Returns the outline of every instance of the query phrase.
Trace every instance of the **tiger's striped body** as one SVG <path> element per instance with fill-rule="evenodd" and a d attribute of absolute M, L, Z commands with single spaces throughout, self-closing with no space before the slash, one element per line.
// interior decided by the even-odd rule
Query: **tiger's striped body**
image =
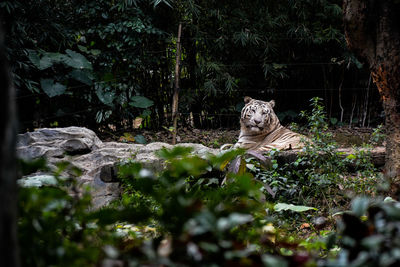
<path fill-rule="evenodd" d="M 242 110 L 240 122 L 241 128 L 239 139 L 234 147 L 238 149 L 238 147 L 250 150 L 267 151 L 273 149 L 285 150 L 290 149 L 297 149 L 303 147 L 304 145 L 302 141 L 305 137 L 286 128 L 281 125 L 278 118 L 273 110 L 275 103 L 274 101 L 266 102 L 253 99 L 249 97 L 245 97 L 245 102 L 246 104 Z"/>

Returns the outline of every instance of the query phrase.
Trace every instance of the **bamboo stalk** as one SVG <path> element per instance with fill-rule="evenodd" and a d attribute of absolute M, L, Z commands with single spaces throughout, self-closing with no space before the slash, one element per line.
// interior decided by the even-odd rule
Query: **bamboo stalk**
<path fill-rule="evenodd" d="M 180 70 L 181 50 L 181 45 L 180 41 L 181 39 L 182 23 L 179 23 L 178 32 L 178 34 L 176 46 L 176 57 L 175 76 L 174 89 L 172 107 L 172 118 L 173 122 L 172 139 L 172 144 L 174 145 L 176 144 L 177 126 L 178 113 L 179 95 Z"/>

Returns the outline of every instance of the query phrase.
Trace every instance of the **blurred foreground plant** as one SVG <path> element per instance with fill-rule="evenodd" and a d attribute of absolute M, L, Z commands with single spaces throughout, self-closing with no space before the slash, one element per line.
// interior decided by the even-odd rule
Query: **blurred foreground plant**
<path fill-rule="evenodd" d="M 267 212 L 274 212 L 275 205 L 266 203 L 261 190 L 262 184 L 246 172 L 239 174 L 228 174 L 228 182 L 223 186 L 219 185 L 226 174 L 222 171 L 227 165 L 226 161 L 231 161 L 243 152 L 239 151 L 231 151 L 220 155 L 203 158 L 191 155 L 191 148 L 176 147 L 172 150 L 160 150 L 159 155 L 166 163 L 165 169 L 159 173 L 155 173 L 131 161 L 120 164 L 119 173 L 124 191 L 121 200 L 113 205 L 97 210 L 91 210 L 89 194 L 83 194 L 82 198 L 71 194 L 72 179 L 61 179 L 61 174 L 69 164 L 64 164 L 54 175 L 55 182 L 48 183 L 49 177 L 45 177 L 47 182 L 37 187 L 21 188 L 19 207 L 20 205 L 19 234 L 24 265 L 31 266 L 93 266 L 110 260 L 134 266 L 153 265 L 178 266 L 223 266 L 229 264 L 236 266 L 275 266 L 281 264 L 306 262 L 309 258 L 307 253 L 299 257 L 296 249 L 299 243 L 295 240 L 288 241 L 285 230 L 275 228 Z M 290 207 L 293 211 L 298 207 Z"/>

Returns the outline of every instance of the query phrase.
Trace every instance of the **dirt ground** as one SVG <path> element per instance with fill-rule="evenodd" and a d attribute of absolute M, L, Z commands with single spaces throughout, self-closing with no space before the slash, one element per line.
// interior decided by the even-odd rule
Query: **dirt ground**
<path fill-rule="evenodd" d="M 231 129 L 200 129 L 183 128 L 178 129 L 177 138 L 177 143 L 200 143 L 206 146 L 214 148 L 218 148 L 224 144 L 233 144 L 237 141 L 240 131 Z M 155 142 L 161 142 L 172 143 L 172 133 L 166 129 L 155 131 L 137 129 L 137 130 L 120 133 L 103 132 L 99 134 L 100 138 L 104 141 L 114 141 L 136 143 L 144 142 L 148 143 Z M 373 132 L 373 128 L 364 128 L 354 127 L 350 128 L 346 127 L 336 127 L 328 130 L 332 133 L 334 138 L 341 147 L 350 147 L 354 145 L 360 145 L 363 143 L 368 143 Z M 302 133 L 307 135 L 307 131 Z"/>

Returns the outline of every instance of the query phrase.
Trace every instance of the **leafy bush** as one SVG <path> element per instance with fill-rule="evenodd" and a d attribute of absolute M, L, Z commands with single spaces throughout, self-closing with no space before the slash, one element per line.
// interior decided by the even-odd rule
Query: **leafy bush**
<path fill-rule="evenodd" d="M 221 170 L 226 167 L 227 163 L 243 152 L 239 151 L 231 151 L 221 155 L 202 158 L 190 155 L 190 148 L 177 147 L 172 150 L 161 150 L 158 155 L 166 161 L 166 169 L 157 174 L 143 168 L 139 164 L 129 161 L 120 165 L 120 175 L 124 192 L 121 201 L 96 211 L 90 211 L 90 199 L 88 194 L 81 198 L 71 196 L 64 182 L 58 178 L 60 171 L 54 175 L 60 183 L 38 188 L 21 188 L 20 201 L 19 237 L 24 264 L 30 266 L 89 266 L 98 264 L 105 260 L 120 260 L 132 266 L 152 265 L 179 266 L 220 266 L 228 264 L 239 266 L 270 264 L 283 264 L 308 260 L 308 254 L 298 258 L 295 249 L 299 243 L 293 239 L 289 240 L 290 234 L 275 228 L 269 214 L 277 210 L 295 210 L 299 208 L 291 205 L 276 206 L 265 202 L 261 190 L 262 184 L 254 179 L 250 173 L 229 174 L 228 183 L 221 187 L 220 184 L 225 175 Z"/>
<path fill-rule="evenodd" d="M 79 197 L 70 195 L 66 189 L 73 181 L 69 179 L 65 180 L 60 178 L 59 173 L 68 166 L 63 164 L 54 175 L 56 185 L 39 187 L 33 186 L 21 187 L 19 191 L 19 197 L 18 206 L 19 210 L 18 231 L 21 259 L 23 266 L 89 266 L 94 265 L 101 259 L 105 257 L 103 248 L 108 244 L 112 244 L 112 237 L 104 227 L 97 223 L 98 219 L 89 212 L 90 204 L 90 195 L 86 193 Z"/>
<path fill-rule="evenodd" d="M 352 210 L 343 214 L 338 226 L 339 229 L 337 235 L 340 239 L 341 249 L 336 259 L 332 259 L 324 263 L 325 266 L 399 266 L 400 262 L 400 203 L 388 198 L 383 201 L 378 199 L 374 200 L 363 197 L 352 200 Z"/>
<path fill-rule="evenodd" d="M 191 265 L 221 265 L 226 262 L 237 263 L 246 262 L 250 265 L 262 263 L 261 254 L 257 252 L 257 245 L 261 232 L 256 230 L 260 224 L 260 218 L 262 218 L 263 204 L 259 201 L 261 198 L 260 183 L 256 181 L 247 173 L 230 177 L 230 183 L 223 187 L 219 186 L 221 179 L 220 168 L 228 161 L 233 159 L 239 152 L 234 152 L 218 157 L 212 157 L 208 160 L 195 156 L 189 156 L 190 149 L 178 147 L 170 151 L 165 150 L 159 151 L 159 156 L 165 159 L 168 165 L 166 169 L 158 175 L 141 168 L 139 164 L 135 163 L 120 166 L 120 174 L 125 190 L 131 197 L 125 204 L 136 206 L 139 202 L 151 203 L 152 218 L 158 227 L 160 238 L 153 240 L 151 247 L 147 247 L 155 258 L 151 259 L 142 259 L 142 263 L 162 263 Z M 159 253 L 163 246 L 168 246 L 165 253 Z M 130 261 L 136 260 L 130 257 Z"/>

